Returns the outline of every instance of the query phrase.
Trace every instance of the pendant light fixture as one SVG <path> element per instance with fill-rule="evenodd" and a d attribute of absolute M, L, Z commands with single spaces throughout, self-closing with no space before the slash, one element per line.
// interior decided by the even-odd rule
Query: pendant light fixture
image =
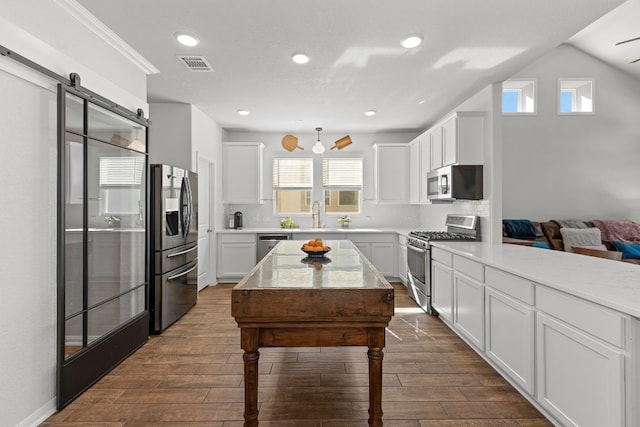
<path fill-rule="evenodd" d="M 318 127 L 316 130 L 318 133 L 318 137 L 317 142 L 313 145 L 312 150 L 315 154 L 320 154 L 324 153 L 325 149 L 324 145 L 321 143 L 320 139 L 319 134 L 322 130 L 323 129 Z"/>

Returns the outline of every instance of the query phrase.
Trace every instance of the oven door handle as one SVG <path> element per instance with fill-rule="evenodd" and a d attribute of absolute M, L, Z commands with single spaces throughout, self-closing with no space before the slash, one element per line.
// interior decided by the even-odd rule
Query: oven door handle
<path fill-rule="evenodd" d="M 426 249 L 420 248 L 415 247 L 410 245 L 407 245 L 407 248 L 413 251 L 423 253 L 423 254 L 426 253 Z"/>

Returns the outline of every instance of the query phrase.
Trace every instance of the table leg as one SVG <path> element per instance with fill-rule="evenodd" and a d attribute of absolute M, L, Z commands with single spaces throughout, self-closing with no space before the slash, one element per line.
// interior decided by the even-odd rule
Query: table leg
<path fill-rule="evenodd" d="M 258 329 L 252 328 L 250 329 L 241 329 L 241 347 L 245 352 L 243 356 L 244 364 L 244 382 L 245 400 L 244 423 L 244 427 L 257 427 L 259 422 L 258 419 L 258 363 L 259 359 L 258 342 Z"/>
<path fill-rule="evenodd" d="M 373 330 L 369 332 L 369 348 L 367 353 L 369 361 L 369 418 L 368 422 L 370 427 L 383 427 L 382 417 L 383 413 L 382 408 L 382 368 L 384 341 L 384 328 Z"/>

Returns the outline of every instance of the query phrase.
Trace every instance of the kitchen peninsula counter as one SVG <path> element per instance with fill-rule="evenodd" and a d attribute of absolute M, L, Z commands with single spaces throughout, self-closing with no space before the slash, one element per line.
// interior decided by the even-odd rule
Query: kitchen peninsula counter
<path fill-rule="evenodd" d="M 433 242 L 432 245 L 462 256 L 530 280 L 534 282 L 593 302 L 640 319 L 640 266 L 628 263 L 552 250 L 515 245 L 459 242 Z"/>
<path fill-rule="evenodd" d="M 640 390 L 640 269 L 638 265 L 601 258 L 558 251 L 517 245 L 438 241 L 432 243 L 433 305 L 445 323 L 557 425 L 636 427 L 640 425 L 640 408 L 637 403 Z"/>
<path fill-rule="evenodd" d="M 258 417 L 257 400 L 259 347 L 367 346 L 369 362 L 369 426 L 382 426 L 382 361 L 385 342 L 385 329 L 394 313 L 394 289 L 373 266 L 357 249 L 353 243 L 347 240 L 325 241 L 332 250 L 323 258 L 309 258 L 300 250 L 304 241 L 289 240 L 281 242 L 232 289 L 232 314 L 241 329 L 241 346 L 244 351 L 245 377 L 245 426 L 256 426 Z"/>

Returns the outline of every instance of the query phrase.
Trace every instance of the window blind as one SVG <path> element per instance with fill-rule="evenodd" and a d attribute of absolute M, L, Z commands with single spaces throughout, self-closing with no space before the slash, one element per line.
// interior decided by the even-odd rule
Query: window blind
<path fill-rule="evenodd" d="M 122 186 L 141 185 L 145 162 L 145 157 L 100 157 L 100 172 L 99 176 L 100 186 Z"/>
<path fill-rule="evenodd" d="M 362 158 L 323 158 L 323 187 L 327 189 L 354 189 L 361 190 L 363 181 L 363 163 Z"/>
<path fill-rule="evenodd" d="M 313 187 L 313 158 L 273 158 L 273 187 L 277 189 L 305 189 Z"/>

